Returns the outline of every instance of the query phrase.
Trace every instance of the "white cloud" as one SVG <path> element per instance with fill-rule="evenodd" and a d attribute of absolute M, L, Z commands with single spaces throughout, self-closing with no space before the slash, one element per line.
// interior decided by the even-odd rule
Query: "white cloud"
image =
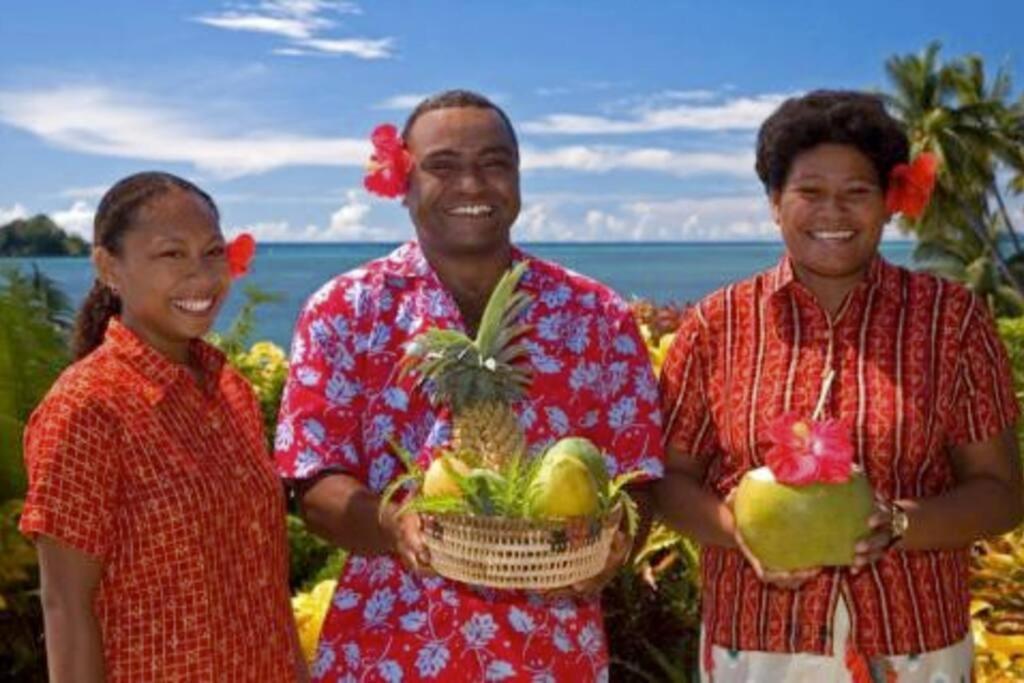
<path fill-rule="evenodd" d="M 589 204 L 582 204 L 577 196 L 568 201 L 542 199 L 527 202 L 515 228 L 514 237 L 520 241 L 680 241 L 778 240 L 778 230 L 772 221 L 763 195 L 743 196 L 607 202 L 604 197 L 594 196 Z"/>
<path fill-rule="evenodd" d="M 417 106 L 428 95 L 420 94 L 400 94 L 391 97 L 375 105 L 374 108 L 384 110 L 401 110 L 406 111 L 411 110 Z"/>
<path fill-rule="evenodd" d="M 65 87 L 42 91 L 0 92 L 0 121 L 29 132 L 58 147 L 78 152 L 152 161 L 189 163 L 218 177 L 235 177 L 284 167 L 305 165 L 363 167 L 370 152 L 370 143 L 364 139 L 312 137 L 288 133 L 264 132 L 232 136 L 215 133 L 176 113 L 162 110 L 147 103 L 133 102 L 130 95 L 101 88 Z"/>
<path fill-rule="evenodd" d="M 59 226 L 67 232 L 77 235 L 88 241 L 92 241 L 93 223 L 95 209 L 84 201 L 79 200 L 74 202 L 70 208 L 51 213 L 50 218 Z"/>
<path fill-rule="evenodd" d="M 680 152 L 659 148 L 629 148 L 609 146 L 595 146 L 575 145 L 542 150 L 527 147 L 522 150 L 522 166 L 523 170 L 555 169 L 585 172 L 606 172 L 614 170 L 639 170 L 660 172 L 680 176 L 689 176 L 707 174 L 720 174 L 743 177 L 751 176 L 754 163 L 754 153 L 748 150 L 729 152 Z"/>
<path fill-rule="evenodd" d="M 635 109 L 630 117 L 617 119 L 599 116 L 564 113 L 551 114 L 536 120 L 528 121 L 520 126 L 523 132 L 535 134 L 630 134 L 677 130 L 717 131 L 726 130 L 752 130 L 758 128 L 763 120 L 780 105 L 787 95 L 777 94 L 767 94 L 748 97 L 741 97 L 714 104 L 703 104 L 690 103 L 659 108 L 646 106 Z M 701 102 L 702 91 L 686 93 L 676 99 Z"/>
<path fill-rule="evenodd" d="M 368 39 L 362 38 L 344 39 L 308 38 L 296 42 L 300 45 L 321 53 L 330 54 L 348 55 L 368 60 L 389 58 L 392 54 L 391 49 L 394 41 L 390 38 L 378 39 Z"/>
<path fill-rule="evenodd" d="M 351 189 L 346 192 L 345 199 L 341 206 L 332 212 L 325 227 L 310 223 L 304 227 L 292 227 L 287 221 L 261 222 L 247 225 L 229 233 L 248 231 L 259 241 L 271 242 L 276 241 L 333 242 L 341 241 L 382 242 L 400 241 L 409 237 L 409 230 L 405 227 L 388 228 L 369 224 L 368 218 L 372 208 L 363 190 Z"/>
<path fill-rule="evenodd" d="M 361 14 L 361 10 L 356 4 L 348 2 L 332 2 L 325 0 L 265 0 L 255 4 L 248 4 L 228 11 L 197 16 L 193 20 L 204 25 L 225 30 L 261 33 L 279 36 L 292 42 L 290 46 L 274 48 L 273 54 L 286 56 L 345 55 L 367 60 L 388 58 L 392 56 L 393 38 L 374 39 L 361 37 L 341 38 L 326 36 L 324 32 L 336 26 L 336 22 L 326 16 L 332 14 Z"/>
<path fill-rule="evenodd" d="M 27 218 L 28 217 L 28 213 L 25 207 L 19 203 L 15 203 L 11 208 L 0 206 L 0 225 L 5 225 L 10 222 L 15 220 Z"/>
<path fill-rule="evenodd" d="M 217 28 L 236 31 L 245 31 L 267 33 L 295 39 L 308 38 L 316 25 L 306 20 L 245 14 L 227 13 L 221 15 L 197 17 L 195 20 L 200 23 Z"/>

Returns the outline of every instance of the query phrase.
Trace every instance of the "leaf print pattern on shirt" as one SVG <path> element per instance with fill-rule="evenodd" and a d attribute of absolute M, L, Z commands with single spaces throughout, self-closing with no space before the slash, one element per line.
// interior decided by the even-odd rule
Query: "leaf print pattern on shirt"
<path fill-rule="evenodd" d="M 278 468 L 284 477 L 308 479 L 330 469 L 341 470 L 377 492 L 403 471 L 389 443 L 395 439 L 426 467 L 434 451 L 451 440 L 451 417 L 447 409 L 432 406 L 413 376 L 399 376 L 394 367 L 412 338 L 429 326 L 461 330 L 461 314 L 413 242 L 384 258 L 337 278 L 308 301 L 298 322 L 276 444 Z M 591 683 L 605 675 L 608 655 L 597 601 L 547 600 L 499 591 L 475 589 L 437 577 L 420 577 L 407 572 L 395 558 L 351 556 L 346 564 L 322 630 L 321 650 L 316 661 L 317 680 L 555 681 L 570 680 Z M 659 424 L 646 418 L 658 411 L 649 361 L 627 306 L 608 289 L 553 264 L 533 259 L 521 286 L 535 297 L 522 316 L 536 328 L 522 340 L 535 376 L 528 394 L 514 405 L 532 453 L 556 439 L 570 434 L 588 437 L 604 450 L 612 470 L 624 472 L 661 459 Z"/>

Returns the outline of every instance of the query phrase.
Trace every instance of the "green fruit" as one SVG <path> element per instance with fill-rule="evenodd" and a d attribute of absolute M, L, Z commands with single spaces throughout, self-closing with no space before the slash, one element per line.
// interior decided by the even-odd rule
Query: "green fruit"
<path fill-rule="evenodd" d="M 867 521 L 874 508 L 873 492 L 866 478 L 861 473 L 854 473 L 846 483 L 838 484 L 819 483 L 802 486 L 792 486 L 776 482 L 769 468 L 761 467 L 747 473 L 740 482 L 734 502 L 734 512 L 739 531 L 747 546 L 766 570 L 787 571 L 820 566 L 850 565 L 853 560 L 855 543 L 869 532 Z"/>
<path fill-rule="evenodd" d="M 572 456 L 576 457 L 588 467 L 599 491 L 607 491 L 610 481 L 610 477 L 603 454 L 590 440 L 583 437 L 567 437 L 556 442 L 545 454 L 545 458 Z"/>
<path fill-rule="evenodd" d="M 545 459 L 530 486 L 528 494 L 528 512 L 530 516 L 543 519 L 589 516 L 596 514 L 599 508 L 598 488 L 590 469 L 576 456 L 561 454 L 548 454 Z"/>
<path fill-rule="evenodd" d="M 424 476 L 422 491 L 424 497 L 456 496 L 461 497 L 464 493 L 450 473 L 449 469 L 459 475 L 466 476 L 470 470 L 466 464 L 455 457 L 446 455 L 435 459 L 431 463 Z"/>

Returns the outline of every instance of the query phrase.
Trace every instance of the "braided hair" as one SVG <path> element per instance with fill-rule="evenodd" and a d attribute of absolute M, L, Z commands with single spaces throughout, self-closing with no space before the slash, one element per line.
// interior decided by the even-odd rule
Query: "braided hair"
<path fill-rule="evenodd" d="M 165 172 L 147 171 L 128 176 L 114 184 L 104 195 L 95 214 L 93 232 L 93 248 L 102 247 L 115 257 L 121 255 L 124 235 L 132 228 L 139 211 L 146 203 L 171 191 L 184 191 L 195 195 L 207 204 L 217 218 L 219 212 L 212 198 L 205 192 L 189 181 Z M 116 291 L 96 278 L 76 316 L 72 341 L 72 349 L 75 360 L 82 359 L 101 344 L 110 318 L 121 313 L 121 300 Z"/>

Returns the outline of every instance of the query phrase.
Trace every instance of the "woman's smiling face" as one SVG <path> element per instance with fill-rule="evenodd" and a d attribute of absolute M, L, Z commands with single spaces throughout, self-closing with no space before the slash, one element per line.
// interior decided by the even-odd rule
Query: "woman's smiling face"
<path fill-rule="evenodd" d="M 798 275 L 825 278 L 849 279 L 863 274 L 876 254 L 884 226 L 889 218 L 877 172 L 871 160 L 852 145 L 825 143 L 802 152 L 793 160 L 783 187 L 771 194 L 772 211 Z"/>
<path fill-rule="evenodd" d="M 97 264 L 103 280 L 114 287 L 121 299 L 123 323 L 164 355 L 179 361 L 187 359 L 188 342 L 209 332 L 230 287 L 230 279 L 223 238 L 215 212 L 201 197 L 186 191 L 173 189 L 156 196 L 139 209 L 123 238 L 118 254 L 113 254 L 101 248 L 97 250 Z"/>

